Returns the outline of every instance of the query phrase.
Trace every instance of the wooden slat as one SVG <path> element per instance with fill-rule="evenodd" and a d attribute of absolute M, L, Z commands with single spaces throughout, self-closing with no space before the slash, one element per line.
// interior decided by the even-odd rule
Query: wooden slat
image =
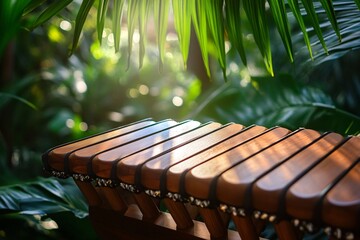
<path fill-rule="evenodd" d="M 124 182 L 128 184 L 135 184 L 135 174 L 139 166 L 143 164 L 148 161 L 148 160 L 172 150 L 179 146 L 199 137 L 200 137 L 221 127 L 221 124 L 217 123 L 208 123 L 210 124 L 205 124 L 188 133 L 167 141 L 157 145 L 150 149 L 145 149 L 142 151 L 128 157 L 122 159 L 118 162 L 117 167 L 117 176 L 121 182 Z"/>
<path fill-rule="evenodd" d="M 242 125 L 236 124 L 230 124 L 201 138 L 195 140 L 187 144 L 181 146 L 168 153 L 162 155 L 149 161 L 147 161 L 141 169 L 141 183 L 145 188 L 152 189 L 161 189 L 161 177 L 166 176 L 166 172 L 168 168 L 186 159 L 203 151 L 210 149 L 220 143 L 224 139 L 236 134 L 244 128 Z"/>
<path fill-rule="evenodd" d="M 344 139 L 341 135 L 334 133 L 330 133 L 325 135 L 317 141 L 312 144 L 299 153 L 292 156 L 285 162 L 255 182 L 252 191 L 252 202 L 255 209 L 263 211 L 267 213 L 276 214 L 284 210 L 283 206 L 284 202 L 282 202 L 288 185 L 301 176 L 318 163 L 330 152 L 335 149 L 338 144 Z"/>
<path fill-rule="evenodd" d="M 297 152 L 320 136 L 318 132 L 312 130 L 304 129 L 292 134 L 284 138 L 267 148 L 262 149 L 260 152 L 250 157 L 223 173 L 219 178 L 215 186 L 217 191 L 217 196 L 220 201 L 226 204 L 236 206 L 245 207 L 252 200 L 248 194 L 254 181 L 263 174 L 270 170 L 278 164 L 285 160 L 290 156 Z M 199 176 L 199 172 L 195 172 L 193 176 Z M 270 139 L 268 142 L 273 142 Z M 230 192 L 233 194 L 228 194 Z"/>
<path fill-rule="evenodd" d="M 175 137 L 183 134 L 186 132 L 193 130 L 201 124 L 196 121 L 186 121 L 168 128 L 163 129 L 163 131 L 157 132 L 146 137 L 135 140 L 109 150 L 99 154 L 94 157 L 92 161 L 92 169 L 95 174 L 99 177 L 106 178 L 111 178 L 112 167 L 116 162 L 121 160 L 121 159 L 146 149 L 154 147 L 158 144 Z"/>
<path fill-rule="evenodd" d="M 313 168 L 306 174 L 289 188 L 286 197 L 286 209 L 288 214 L 292 217 L 311 221 L 317 219 L 319 213 L 318 206 L 324 195 L 345 171 L 353 165 L 359 157 L 360 153 L 360 138 L 351 138 L 342 145 L 334 152 L 328 156 L 320 163 Z"/>
<path fill-rule="evenodd" d="M 98 154 L 105 151 L 108 151 L 113 148 L 118 147 L 127 143 L 150 135 L 162 130 L 162 129 L 167 128 L 173 126 L 177 124 L 176 122 L 171 120 L 159 122 L 148 127 L 142 128 L 136 131 L 105 141 L 83 148 L 72 153 L 69 157 L 69 163 L 71 171 L 78 173 L 84 174 L 88 174 L 88 170 L 87 166 L 90 160 Z"/>
<path fill-rule="evenodd" d="M 64 161 L 70 153 L 71 153 L 82 148 L 87 147 L 100 142 L 115 138 L 122 135 L 151 125 L 156 122 L 149 120 L 144 120 L 114 129 L 92 136 L 69 143 L 58 146 L 51 149 L 45 153 L 46 164 L 50 167 L 59 171 L 64 171 Z M 51 159 L 51 161 L 47 161 L 47 159 Z"/>
<path fill-rule="evenodd" d="M 206 150 L 180 162 L 169 168 L 167 172 L 166 185 L 168 191 L 176 193 L 181 193 L 182 189 L 180 189 L 181 181 L 183 175 L 190 169 L 205 162 L 214 157 L 227 151 L 256 136 L 267 129 L 264 127 L 258 126 L 254 126 L 249 128 L 245 129 L 237 134 L 233 135 L 227 139 L 224 139 L 224 141 Z"/>
<path fill-rule="evenodd" d="M 331 226 L 335 226 L 346 229 L 355 229 L 359 227 L 360 219 L 360 191 L 359 187 L 360 179 L 360 155 L 357 164 L 348 172 L 345 177 L 338 182 L 334 188 L 329 191 L 324 200 L 322 208 L 322 220 L 327 224 Z"/>
<path fill-rule="evenodd" d="M 185 189 L 188 195 L 203 199 L 208 199 L 213 180 L 225 170 L 234 166 L 253 154 L 268 146 L 272 143 L 280 139 L 290 131 L 283 128 L 275 128 L 253 139 L 252 141 L 246 142 L 233 149 L 211 159 L 202 164 L 195 167 L 188 172 L 185 177 Z M 225 195 L 233 195 L 235 189 L 233 185 L 231 188 L 226 188 L 226 190 L 222 189 L 217 189 Z"/>

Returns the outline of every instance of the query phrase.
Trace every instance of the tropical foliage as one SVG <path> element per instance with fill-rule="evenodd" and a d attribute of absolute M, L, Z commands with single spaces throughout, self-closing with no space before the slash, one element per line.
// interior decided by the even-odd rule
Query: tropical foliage
<path fill-rule="evenodd" d="M 87 240 L 93 235 L 86 220 L 73 217 L 86 217 L 86 207 L 83 199 L 71 181 L 41 178 L 41 153 L 52 146 L 111 128 L 127 122 L 147 117 L 180 119 L 193 118 L 203 121 L 213 120 L 225 123 L 233 121 L 246 125 L 257 124 L 268 126 L 280 125 L 292 129 L 307 127 L 323 131 L 336 131 L 343 134 L 358 134 L 360 130 L 360 91 L 358 62 L 360 61 L 359 46 L 360 19 L 359 0 L 310 1 L 306 0 L 259 0 L 217 0 L 213 1 L 193 0 L 93 0 L 73 1 L 27 0 L 23 1 L 5 0 L 0 2 L 0 50 L 2 71 L 0 81 L 0 209 L 0 238 L 7 234 L 21 239 L 37 233 L 39 239 L 72 239 L 79 230 Z M 184 71 L 195 52 L 191 50 L 194 35 L 197 39 L 206 74 L 213 77 L 206 92 L 200 82 L 192 73 Z M 20 224 L 30 232 L 25 237 L 9 230 L 14 224 Z M 56 233 L 51 228 L 53 220 L 59 225 Z M 11 68 L 3 68 L 4 63 L 16 62 Z M 161 72 L 154 66 L 154 62 L 158 62 Z"/>
<path fill-rule="evenodd" d="M 225 41 L 229 41 L 237 50 L 244 64 L 247 65 L 247 53 L 244 46 L 244 34 L 251 33 L 264 60 L 266 68 L 270 74 L 274 75 L 270 36 L 269 32 L 270 26 L 269 22 L 275 25 L 287 54 L 290 62 L 294 62 L 295 56 L 299 49 L 294 49 L 294 36 L 294 29 L 299 29 L 306 46 L 311 59 L 321 56 L 339 52 L 340 50 L 358 48 L 360 43 L 352 40 L 358 36 L 360 0 L 339 1 L 281 0 L 262 0 L 258 1 L 246 0 L 221 0 L 211 1 L 165 0 L 147 1 L 135 0 L 129 1 L 121 0 L 112 2 L 108 0 L 83 0 L 76 17 L 74 35 L 71 52 L 74 52 L 78 44 L 82 29 L 87 16 L 93 5 L 97 5 L 97 35 L 100 43 L 102 39 L 102 35 L 108 13 L 112 16 L 112 30 L 114 34 L 115 50 L 118 51 L 121 37 L 121 25 L 126 17 L 128 32 L 128 51 L 131 56 L 133 36 L 136 28 L 140 35 L 140 64 L 145 54 L 144 48 L 146 40 L 146 27 L 152 15 L 155 25 L 156 39 L 158 44 L 160 65 L 164 60 L 166 35 L 168 26 L 168 13 L 172 10 L 174 17 L 174 24 L 185 64 L 187 62 L 190 40 L 191 26 L 193 26 L 200 45 L 202 57 L 208 74 L 211 74 L 208 59 L 210 54 L 214 54 L 224 72 L 226 65 L 226 56 Z M 32 29 L 42 24 L 72 2 L 71 0 L 65 1 L 55 1 L 48 5 L 35 20 L 29 22 L 28 27 Z M 24 10 L 25 15 L 37 10 L 37 5 L 43 4 L 44 0 L 38 0 L 27 6 Z M 317 47 L 313 48 L 314 43 L 322 48 Z M 249 23 L 250 27 L 245 25 Z M 340 43 L 344 44 L 339 47 Z"/>

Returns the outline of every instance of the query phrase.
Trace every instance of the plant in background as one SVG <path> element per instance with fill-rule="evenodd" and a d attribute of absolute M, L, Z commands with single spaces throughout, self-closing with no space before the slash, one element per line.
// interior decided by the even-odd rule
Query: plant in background
<path fill-rule="evenodd" d="M 325 1 L 293 0 L 282 1 L 224 0 L 207 1 L 197 0 L 115 0 L 51 1 L 43 0 L 23 1 L 3 0 L 0 9 L 1 28 L 0 49 L 4 77 L 0 78 L 0 148 L 1 184 L 0 195 L 1 223 L 30 223 L 29 233 L 35 229 L 40 238 L 72 238 L 75 227 L 84 233 L 89 222 L 77 221 L 72 213 L 85 217 L 84 200 L 80 197 L 75 200 L 71 197 L 80 193 L 71 182 L 37 178 L 41 173 L 40 155 L 44 150 L 61 143 L 86 136 L 133 120 L 151 116 L 159 119 L 171 117 L 178 119 L 190 117 L 203 121 L 238 122 L 246 125 L 257 124 L 268 126 L 280 125 L 293 129 L 300 126 L 313 128 L 323 131 L 331 130 L 346 134 L 358 134 L 360 127 L 359 109 L 357 105 L 360 90 L 357 67 L 351 67 L 351 63 L 358 62 L 359 54 L 354 49 L 359 48 L 360 0 Z M 211 87 L 205 92 L 201 86 L 202 82 L 192 74 L 183 70 L 192 68 L 187 64 L 194 59 L 192 45 L 195 36 L 199 45 L 199 55 L 203 62 L 205 75 L 212 76 Z M 11 233 L 0 224 L 0 236 Z M 12 68 L 5 67 L 5 63 L 16 62 Z M 66 222 L 76 222 L 69 230 Z M 48 230 L 57 223 L 59 230 Z M 160 71 L 153 65 L 158 62 Z"/>

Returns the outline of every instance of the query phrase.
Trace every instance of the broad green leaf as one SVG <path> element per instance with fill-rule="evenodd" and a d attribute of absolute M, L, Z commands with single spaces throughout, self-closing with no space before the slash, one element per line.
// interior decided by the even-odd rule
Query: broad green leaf
<path fill-rule="evenodd" d="M 190 43 L 191 29 L 191 14 L 195 5 L 190 2 L 187 0 L 173 0 L 172 2 L 174 18 L 174 25 L 178 36 L 180 48 L 186 69 L 186 65 L 188 57 Z"/>
<path fill-rule="evenodd" d="M 101 45 L 102 40 L 102 36 L 105 22 L 108 6 L 109 0 L 99 0 L 97 16 L 97 29 L 98 39 Z"/>
<path fill-rule="evenodd" d="M 320 0 L 321 4 L 325 10 L 333 28 L 333 29 L 336 33 L 339 39 L 340 42 L 341 40 L 341 36 L 337 21 L 335 13 L 332 2 L 331 0 Z"/>
<path fill-rule="evenodd" d="M 292 44 L 291 39 L 291 35 L 289 27 L 289 24 L 286 13 L 285 5 L 283 0 L 268 0 L 272 13 L 274 19 L 285 48 L 291 62 L 293 62 L 294 61 L 293 56 Z"/>
<path fill-rule="evenodd" d="M 241 17 L 241 1 L 239 0 L 225 0 L 225 24 L 227 33 L 229 37 L 229 39 L 231 43 L 237 50 L 240 56 L 242 61 L 245 66 L 247 65 L 246 55 L 243 42 L 242 30 Z"/>
<path fill-rule="evenodd" d="M 264 58 L 264 62 L 268 72 L 273 76 L 274 76 L 273 68 L 272 63 L 272 57 L 271 53 L 270 42 L 268 22 L 266 18 L 265 5 L 265 0 L 256 0 L 258 1 L 250 0 L 243 0 L 243 6 L 251 26 L 255 41 L 261 53 Z"/>
<path fill-rule="evenodd" d="M 193 25 L 195 30 L 201 51 L 202 56 L 206 70 L 208 76 L 210 76 L 210 71 L 208 55 L 208 37 L 207 26 L 206 9 L 206 5 L 205 1 L 201 0 L 193 0 L 195 1 L 190 1 L 194 4 L 196 4 L 191 8 L 193 9 L 192 14 Z"/>
<path fill-rule="evenodd" d="M 144 0 L 140 2 L 139 11 L 139 32 L 140 36 L 139 49 L 139 67 L 141 68 L 143 64 L 143 61 L 145 53 L 146 29 L 148 20 L 148 17 L 152 2 L 151 0 Z"/>
<path fill-rule="evenodd" d="M 303 17 L 302 17 L 299 6 L 298 0 L 288 0 L 288 3 L 292 12 L 294 15 L 298 23 L 303 34 L 303 37 L 306 45 L 308 49 L 309 54 L 311 58 L 312 59 L 313 59 L 313 55 L 309 37 L 306 28 Z"/>
<path fill-rule="evenodd" d="M 75 50 L 78 44 L 79 40 L 82 30 L 84 24 L 90 10 L 95 0 L 83 0 L 83 1 L 77 14 L 75 24 L 75 28 L 74 32 L 72 48 L 70 53 L 72 54 Z"/>
<path fill-rule="evenodd" d="M 72 181 L 71 179 L 63 180 L 59 181 L 55 179 L 44 179 L 40 178 L 36 181 L 14 185 L 9 185 L 0 187 L 0 209 L 19 212 L 23 214 L 30 214 L 32 215 L 37 214 L 42 215 L 60 212 L 69 211 L 73 212 L 76 216 L 81 218 L 88 215 L 87 205 L 83 196 L 77 187 Z"/>
<path fill-rule="evenodd" d="M 226 63 L 225 50 L 224 33 L 224 29 L 223 6 L 223 0 L 215 0 L 211 1 L 204 1 L 205 5 L 206 5 L 205 9 L 207 14 L 207 19 L 209 30 L 212 35 L 216 47 L 217 53 L 217 57 L 224 74 L 223 74 L 225 78 L 226 76 Z"/>
<path fill-rule="evenodd" d="M 128 2 L 127 18 L 128 28 L 128 69 L 130 65 L 130 59 L 132 51 L 133 39 L 133 35 L 135 31 L 135 26 L 136 28 L 139 18 L 139 5 L 141 4 L 141 0 L 133 0 Z"/>
<path fill-rule="evenodd" d="M 115 53 L 119 51 L 120 44 L 121 30 L 121 25 L 123 10 L 124 2 L 126 1 L 122 0 L 116 0 L 118 1 L 114 1 L 114 7 L 112 13 L 112 28 L 114 40 Z"/>
<path fill-rule="evenodd" d="M 33 28 L 35 28 L 42 24 L 48 20 L 52 17 L 57 14 L 62 10 L 73 1 L 71 0 L 64 0 L 62 1 L 55 1 L 50 4 L 40 15 L 30 27 Z"/>
<path fill-rule="evenodd" d="M 269 127 L 278 126 L 282 126 L 291 130 L 295 130 L 300 127 L 309 128 L 324 132 L 331 131 L 346 135 L 350 135 L 359 133 L 360 125 L 360 117 L 344 111 L 335 107 L 330 97 L 320 89 L 307 86 L 302 86 L 289 76 L 281 76 L 273 78 L 252 78 L 253 85 L 249 85 L 246 87 L 241 87 L 237 81 L 229 81 L 213 91 L 209 97 L 203 100 L 204 104 L 200 106 L 191 118 L 201 121 L 215 121 L 223 123 L 234 122 L 249 126 L 255 124 Z"/>
<path fill-rule="evenodd" d="M 315 10 L 312 0 L 301 0 L 304 6 L 306 11 L 309 16 L 313 27 L 319 39 L 322 46 L 326 53 L 328 53 L 328 51 L 324 40 L 323 37 L 319 22 L 318 17 Z"/>
<path fill-rule="evenodd" d="M 154 15 L 156 34 L 158 47 L 159 49 L 160 68 L 161 70 L 164 61 L 165 51 L 165 46 L 166 38 L 168 23 L 168 17 L 171 0 L 153 0 L 154 6 Z"/>

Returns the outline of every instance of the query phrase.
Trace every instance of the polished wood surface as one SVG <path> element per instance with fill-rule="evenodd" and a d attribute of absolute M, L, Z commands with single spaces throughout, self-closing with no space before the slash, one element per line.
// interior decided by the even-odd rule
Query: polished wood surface
<path fill-rule="evenodd" d="M 247 127 L 236 123 L 221 124 L 214 122 L 202 123 L 190 120 L 179 122 L 170 119 L 161 121 L 147 119 L 80 140 L 52 148 L 43 155 L 44 168 L 53 175 L 59 177 L 73 177 L 77 185 L 87 199 L 90 209 L 90 214 L 94 227 L 102 238 L 108 239 L 259 239 L 265 226 L 272 226 L 279 240 L 300 239 L 306 234 L 315 234 L 319 229 L 331 239 L 360 239 L 360 137 L 342 135 L 335 133 L 322 133 L 309 129 L 300 129 L 293 131 L 280 127 L 267 128 L 255 125 Z M 236 231 L 228 230 L 230 223 L 236 227 Z"/>

